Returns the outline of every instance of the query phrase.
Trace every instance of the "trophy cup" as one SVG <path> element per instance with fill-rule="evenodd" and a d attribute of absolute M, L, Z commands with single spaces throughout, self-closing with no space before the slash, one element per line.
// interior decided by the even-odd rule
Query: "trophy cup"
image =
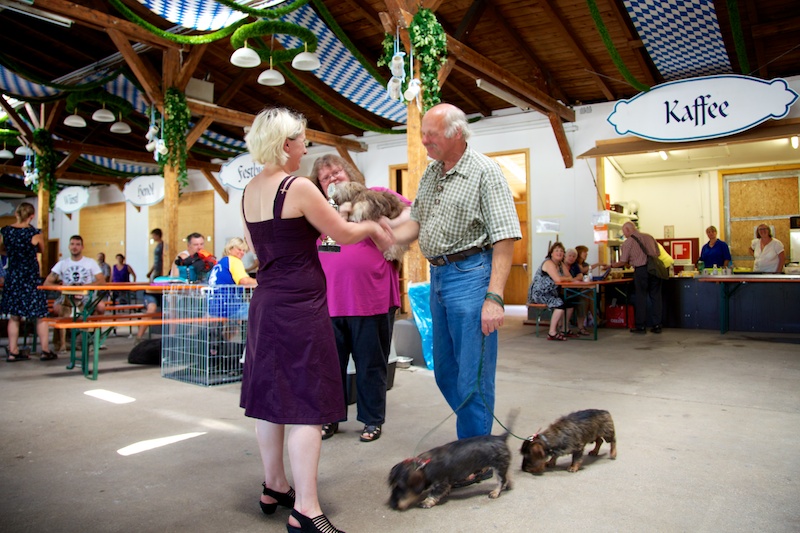
<path fill-rule="evenodd" d="M 318 247 L 319 252 L 341 252 L 341 246 L 336 243 L 329 235 L 325 238 Z M 332 198 L 336 191 L 335 183 L 330 183 L 327 188 L 328 202 L 338 213 L 338 206 Z"/>

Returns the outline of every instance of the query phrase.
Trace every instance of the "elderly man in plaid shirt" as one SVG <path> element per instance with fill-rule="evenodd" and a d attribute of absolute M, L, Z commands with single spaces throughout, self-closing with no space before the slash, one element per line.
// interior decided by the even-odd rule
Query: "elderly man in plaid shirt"
<path fill-rule="evenodd" d="M 457 415 L 457 433 L 459 438 L 490 434 L 493 422 L 498 333 L 504 319 L 503 291 L 511 268 L 514 241 L 522 237 L 511 190 L 498 164 L 466 145 L 470 134 L 465 114 L 457 107 L 442 103 L 430 109 L 423 117 L 421 131 L 423 144 L 432 160 L 421 179 L 417 196 L 412 206 L 411 219 L 394 230 L 397 241 L 404 244 L 418 238 L 421 251 L 431 264 L 430 271 L 431 286 L 430 299 L 434 333 L 434 370 L 437 384 L 448 403 Z"/>

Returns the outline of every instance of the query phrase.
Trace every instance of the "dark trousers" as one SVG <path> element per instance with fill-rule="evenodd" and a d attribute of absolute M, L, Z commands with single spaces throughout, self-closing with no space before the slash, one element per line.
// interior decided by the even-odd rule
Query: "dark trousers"
<path fill-rule="evenodd" d="M 661 279 L 648 273 L 646 265 L 634 268 L 634 281 L 635 293 L 634 297 L 635 313 L 635 324 L 637 328 L 643 328 L 648 326 L 656 326 L 662 324 L 662 304 Z M 649 320 L 648 319 L 648 298 L 651 306 Z"/>
<path fill-rule="evenodd" d="M 356 370 L 357 408 L 357 419 L 365 424 L 374 425 L 382 425 L 385 421 L 388 363 L 396 307 L 388 313 L 363 317 L 333 317 L 332 322 L 336 340 L 344 391 L 345 411 L 347 411 L 347 367 L 351 353 Z"/>

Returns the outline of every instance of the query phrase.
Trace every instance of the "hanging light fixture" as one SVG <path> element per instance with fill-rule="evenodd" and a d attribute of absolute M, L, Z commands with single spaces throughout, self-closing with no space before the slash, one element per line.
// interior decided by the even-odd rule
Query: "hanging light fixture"
<path fill-rule="evenodd" d="M 266 86 L 279 86 L 285 84 L 285 79 L 282 73 L 273 69 L 273 65 L 272 50 L 274 42 L 274 33 L 271 38 L 270 48 L 269 69 L 262 72 L 259 76 L 257 80 L 258 83 Z"/>
<path fill-rule="evenodd" d="M 797 135 L 791 137 L 790 142 L 793 149 L 798 149 L 798 146 L 800 146 L 800 137 L 799 139 Z"/>
<path fill-rule="evenodd" d="M 659 151 L 658 153 L 662 160 L 666 161 L 668 158 L 668 154 L 667 152 L 662 150 L 663 151 Z"/>
<path fill-rule="evenodd" d="M 118 116 L 119 120 L 110 126 L 110 132 L 121 134 L 127 134 L 131 132 L 131 127 L 126 123 L 121 120 L 121 112 Z"/>
<path fill-rule="evenodd" d="M 4 141 L 4 146 L 3 150 L 0 151 L 0 158 L 5 159 L 11 159 L 15 156 L 14 155 L 11 151 L 6 148 L 6 144 Z"/>
<path fill-rule="evenodd" d="M 245 41 L 243 47 L 235 50 L 230 59 L 231 63 L 236 66 L 243 68 L 253 68 L 259 66 L 261 62 L 261 59 L 258 53 L 254 50 L 247 47 L 247 42 Z"/>
<path fill-rule="evenodd" d="M 102 108 L 95 111 L 92 116 L 92 119 L 98 122 L 115 122 L 116 118 L 113 113 L 105 108 L 105 104 L 103 104 Z"/>
<path fill-rule="evenodd" d="M 20 145 L 22 146 L 17 147 L 14 153 L 17 155 L 25 156 L 29 156 L 34 155 L 34 151 L 28 146 L 24 145 Z"/>
<path fill-rule="evenodd" d="M 63 124 L 67 126 L 79 128 L 86 127 L 86 122 L 83 117 L 77 114 L 77 106 L 72 115 L 67 116 L 64 120 Z"/>
<path fill-rule="evenodd" d="M 303 71 L 312 71 L 318 69 L 320 66 L 320 62 L 318 56 L 313 53 L 307 51 L 307 43 L 304 43 L 305 51 L 298 54 L 292 61 L 292 65 L 295 69 Z"/>

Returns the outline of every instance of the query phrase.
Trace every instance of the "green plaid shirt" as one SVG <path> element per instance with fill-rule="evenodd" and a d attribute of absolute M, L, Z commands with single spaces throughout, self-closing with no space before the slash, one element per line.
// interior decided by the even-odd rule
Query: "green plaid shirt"
<path fill-rule="evenodd" d="M 429 164 L 420 182 L 418 193 L 411 209 L 411 218 L 420 224 L 419 245 L 423 255 L 429 258 L 457 253 L 477 246 L 482 247 L 506 239 L 522 239 L 521 231 L 512 193 L 498 164 L 486 156 L 473 150 L 468 146 L 458 163 L 447 173 L 443 175 L 443 162 L 435 161 Z"/>

